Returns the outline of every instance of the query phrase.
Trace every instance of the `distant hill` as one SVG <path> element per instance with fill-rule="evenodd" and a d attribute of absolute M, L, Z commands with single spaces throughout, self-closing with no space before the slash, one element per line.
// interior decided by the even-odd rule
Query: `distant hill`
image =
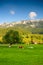
<path fill-rule="evenodd" d="M 38 19 L 36 20 L 23 20 L 18 22 L 6 23 L 0 24 L 0 28 L 7 28 L 12 27 L 18 29 L 20 28 L 25 30 L 28 31 L 33 32 L 31 33 L 36 33 L 43 34 L 43 19 Z"/>

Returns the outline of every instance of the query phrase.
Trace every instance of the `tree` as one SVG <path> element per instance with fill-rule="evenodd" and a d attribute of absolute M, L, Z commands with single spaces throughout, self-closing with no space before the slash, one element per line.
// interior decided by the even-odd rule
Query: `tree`
<path fill-rule="evenodd" d="M 21 41 L 21 36 L 20 36 L 18 31 L 10 30 L 3 36 L 3 42 L 6 43 L 11 43 L 9 44 L 16 43 L 20 43 Z"/>

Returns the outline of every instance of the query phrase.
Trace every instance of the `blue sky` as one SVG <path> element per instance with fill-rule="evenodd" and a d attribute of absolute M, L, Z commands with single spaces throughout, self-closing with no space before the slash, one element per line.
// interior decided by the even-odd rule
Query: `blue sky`
<path fill-rule="evenodd" d="M 6 22 L 10 22 L 24 20 L 30 20 L 28 19 L 36 18 L 34 19 L 39 19 L 43 18 L 43 0 L 0 0 L 0 23 Z M 36 13 L 30 15 L 30 13 L 33 13 L 31 12 Z M 37 15 L 36 16 L 34 15 L 36 14 Z M 32 15 L 32 18 L 31 17 L 31 16 Z"/>

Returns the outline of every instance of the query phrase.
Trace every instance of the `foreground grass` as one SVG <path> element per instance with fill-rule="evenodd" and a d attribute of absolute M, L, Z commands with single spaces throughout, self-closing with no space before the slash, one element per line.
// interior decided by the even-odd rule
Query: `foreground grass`
<path fill-rule="evenodd" d="M 21 49 L 17 47 L 20 45 L 14 45 L 10 48 L 9 49 L 8 45 L 0 45 L 0 65 L 43 65 L 43 45 L 22 45 L 25 47 Z M 32 47 L 34 48 L 29 48 Z"/>

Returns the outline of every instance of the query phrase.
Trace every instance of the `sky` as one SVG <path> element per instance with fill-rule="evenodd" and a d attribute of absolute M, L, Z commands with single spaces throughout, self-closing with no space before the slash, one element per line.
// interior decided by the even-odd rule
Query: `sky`
<path fill-rule="evenodd" d="M 37 19 L 42 19 L 43 17 L 43 0 L 0 0 L 0 23 L 8 22 L 9 24 L 9 22 L 18 21 L 24 20 Z"/>

